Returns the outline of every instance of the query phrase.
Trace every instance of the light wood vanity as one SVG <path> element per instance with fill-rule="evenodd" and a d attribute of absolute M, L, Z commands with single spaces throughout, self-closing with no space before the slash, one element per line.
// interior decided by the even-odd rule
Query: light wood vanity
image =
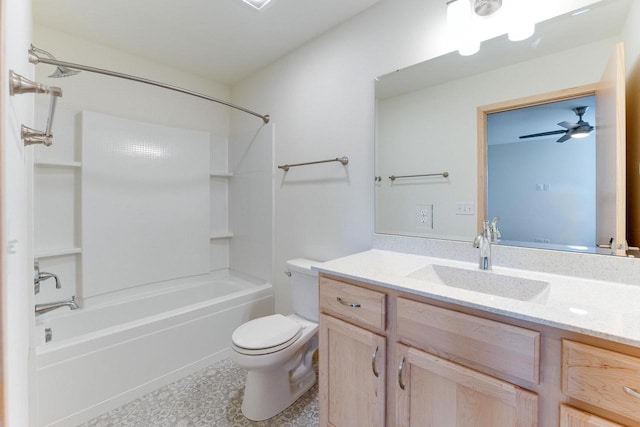
<path fill-rule="evenodd" d="M 498 427 L 507 426 L 530 427 L 640 426 L 640 348 L 553 327 L 426 297 L 414 293 L 322 273 L 320 277 L 320 425 L 338 427 L 371 426 Z"/>

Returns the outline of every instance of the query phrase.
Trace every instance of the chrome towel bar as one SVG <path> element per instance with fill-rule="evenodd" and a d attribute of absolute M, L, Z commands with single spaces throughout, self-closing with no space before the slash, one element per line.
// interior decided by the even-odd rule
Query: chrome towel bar
<path fill-rule="evenodd" d="M 449 176 L 449 173 L 445 171 L 445 172 L 440 173 L 424 174 L 413 175 L 397 176 L 394 175 L 388 177 L 391 181 L 395 181 L 396 179 L 409 178 L 424 177 L 441 176 L 445 178 Z"/>
<path fill-rule="evenodd" d="M 347 165 L 349 161 L 348 157 L 347 156 L 343 156 L 343 157 L 325 160 L 309 162 L 302 163 L 292 164 L 279 165 L 278 168 L 282 169 L 286 172 L 287 171 L 292 167 L 309 165 L 322 163 L 333 162 L 339 162 L 343 165 Z"/>

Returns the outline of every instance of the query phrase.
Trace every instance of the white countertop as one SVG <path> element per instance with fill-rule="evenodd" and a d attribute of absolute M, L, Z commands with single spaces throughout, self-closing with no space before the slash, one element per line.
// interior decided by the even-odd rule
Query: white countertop
<path fill-rule="evenodd" d="M 498 267 L 486 274 L 497 274 L 546 282 L 550 284 L 547 292 L 536 302 L 522 301 L 458 288 L 442 284 L 435 280 L 413 278 L 408 276 L 430 265 L 446 266 L 479 271 L 477 264 L 446 259 L 373 249 L 316 265 L 313 270 L 401 291 L 499 314 L 640 347 L 640 286 Z"/>

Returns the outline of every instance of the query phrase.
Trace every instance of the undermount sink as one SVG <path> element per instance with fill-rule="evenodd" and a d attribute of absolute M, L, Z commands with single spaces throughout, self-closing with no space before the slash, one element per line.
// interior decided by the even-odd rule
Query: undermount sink
<path fill-rule="evenodd" d="M 548 282 L 498 274 L 488 271 L 472 270 L 433 264 L 411 273 L 407 277 L 419 280 L 423 280 L 457 288 L 523 301 L 543 303 L 550 287 Z"/>

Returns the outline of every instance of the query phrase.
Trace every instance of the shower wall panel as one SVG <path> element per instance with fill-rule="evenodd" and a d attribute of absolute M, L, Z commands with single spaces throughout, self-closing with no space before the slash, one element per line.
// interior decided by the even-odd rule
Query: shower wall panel
<path fill-rule="evenodd" d="M 174 128 L 119 118 L 92 112 L 82 112 L 82 173 L 82 284 L 85 298 L 140 285 L 209 272 L 210 133 Z"/>

